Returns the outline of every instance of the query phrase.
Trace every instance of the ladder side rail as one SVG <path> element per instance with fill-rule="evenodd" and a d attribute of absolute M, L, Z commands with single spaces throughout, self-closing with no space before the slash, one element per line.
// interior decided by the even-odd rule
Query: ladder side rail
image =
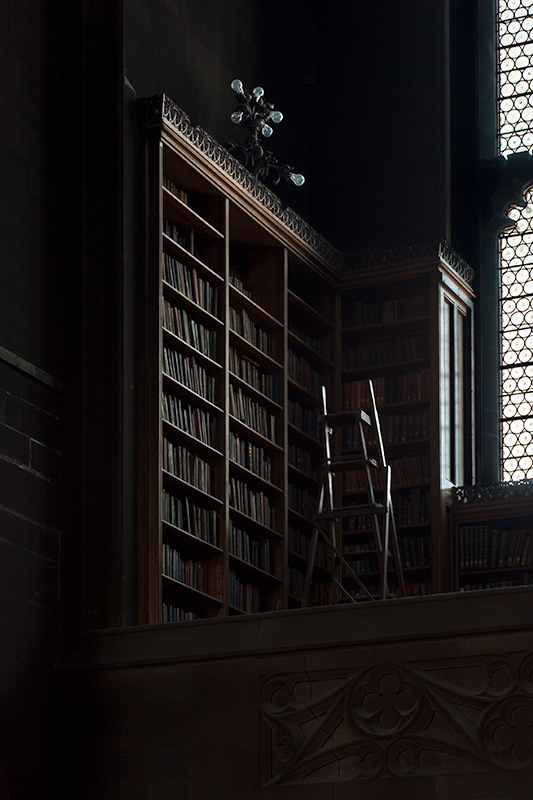
<path fill-rule="evenodd" d="M 322 408 L 322 433 L 325 458 L 322 469 L 322 478 L 318 501 L 317 514 L 322 514 L 327 500 L 327 510 L 333 509 L 333 485 L 332 476 L 329 470 L 331 457 L 330 437 L 333 431 L 327 422 L 327 396 L 325 384 L 321 386 Z M 315 521 L 311 538 L 301 603 L 303 607 L 307 607 L 309 600 L 318 544 L 318 540 L 321 530 Z M 333 537 L 334 541 L 336 537 L 335 531 Z"/>
<path fill-rule="evenodd" d="M 391 487 L 391 467 L 387 464 L 381 428 L 372 381 L 368 380 L 371 405 L 371 415 L 376 429 L 378 449 L 382 466 L 387 469 L 387 474 L 386 487 L 384 497 L 388 512 L 385 518 L 385 526 L 384 537 L 386 537 L 386 542 L 384 542 L 384 558 L 388 558 L 387 553 L 390 541 L 393 553 L 395 566 L 398 578 L 399 590 L 401 596 L 405 596 L 405 584 L 399 550 L 396 527 L 393 510 Z M 388 591 L 386 585 L 386 578 L 388 571 L 388 563 L 384 562 L 384 566 L 382 591 Z"/>
<path fill-rule="evenodd" d="M 371 416 L 374 428 L 376 432 L 378 449 L 381 466 L 385 468 L 387 464 L 385 454 L 381 428 L 375 397 L 372 380 L 369 379 L 368 382 L 371 405 Z"/>
<path fill-rule="evenodd" d="M 379 574 L 380 578 L 379 587 L 380 585 L 379 594 L 381 599 L 385 599 L 387 595 L 387 552 L 388 530 L 388 508 L 385 506 L 385 513 L 378 518 L 378 514 L 372 514 L 370 515 Z M 377 506 L 375 495 L 370 462 L 366 440 L 364 425 L 362 421 L 359 421 L 359 430 L 360 444 L 364 457 L 364 463 L 363 467 L 365 478 L 367 496 L 371 505 Z M 377 429 L 374 423 L 371 430 L 377 433 Z M 372 417 L 373 422 L 375 423 L 375 417 Z M 381 468 L 380 473 L 384 473 Z"/>
<path fill-rule="evenodd" d="M 340 563 L 344 566 L 354 579 L 358 586 L 366 597 L 369 599 L 373 599 L 372 595 L 349 563 L 327 535 L 323 528 L 317 525 L 318 532 L 321 535 L 334 551 L 335 554 Z M 332 579 L 352 602 L 356 603 L 356 600 L 334 575 Z"/>
<path fill-rule="evenodd" d="M 401 597 L 406 597 L 405 583 L 402 564 L 400 555 L 396 525 L 393 510 L 391 486 L 392 484 L 392 477 L 389 483 L 389 494 L 386 499 L 389 509 L 390 533 L 390 539 L 398 581 L 399 593 Z"/>
<path fill-rule="evenodd" d="M 321 526 L 315 523 L 310 551 L 301 603 L 303 608 L 308 607 L 314 565 L 319 536 L 322 536 L 327 545 L 332 549 L 337 559 L 346 569 L 351 575 L 362 592 L 368 599 L 373 599 L 371 594 L 349 563 L 344 557 Z M 332 580 L 351 601 L 356 604 L 356 600 L 342 584 L 334 574 L 332 574 Z"/>
<path fill-rule="evenodd" d="M 390 522 L 392 511 L 392 506 L 390 500 L 391 494 L 390 490 L 391 486 L 391 467 L 387 466 L 385 475 L 384 498 L 384 503 L 386 506 L 386 512 L 383 521 L 383 562 L 381 576 L 381 598 L 386 599 L 388 595 L 388 571 Z"/>

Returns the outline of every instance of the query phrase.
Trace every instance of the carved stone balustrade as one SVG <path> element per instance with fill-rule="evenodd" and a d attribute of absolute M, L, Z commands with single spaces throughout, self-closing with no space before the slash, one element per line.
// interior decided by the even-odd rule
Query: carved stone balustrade
<path fill-rule="evenodd" d="M 491 800 L 529 797 L 533 781 L 533 586 L 352 605 L 91 633 L 79 653 L 58 665 L 57 679 L 65 709 L 73 711 L 70 723 L 61 732 L 66 770 L 80 768 L 81 798 L 186 797 L 192 800 L 255 800 L 345 799 L 371 800 Z"/>

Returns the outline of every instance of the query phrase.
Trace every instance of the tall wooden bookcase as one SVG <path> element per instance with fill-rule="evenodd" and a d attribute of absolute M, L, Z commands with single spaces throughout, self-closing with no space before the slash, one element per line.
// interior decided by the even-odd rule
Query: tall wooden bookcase
<path fill-rule="evenodd" d="M 365 381 L 374 379 L 393 468 L 397 522 L 409 593 L 444 591 L 449 587 L 449 549 L 443 523 L 443 490 L 464 480 L 469 470 L 471 423 L 471 290 L 443 250 L 433 249 L 431 256 L 375 266 L 354 266 L 263 186 L 165 96 L 144 101 L 146 205 L 146 265 L 138 343 L 144 357 L 140 395 L 139 528 L 140 622 L 154 623 L 300 607 L 320 483 L 323 452 L 320 434 L 321 388 L 326 386 L 329 410 L 365 405 Z M 315 561 L 310 604 L 326 604 L 340 599 L 331 586 L 331 554 L 321 545 Z M 342 547 L 350 559 L 366 544 L 365 528 L 343 530 Z M 346 485 L 346 499 L 351 505 L 357 485 Z M 359 571 L 373 570 L 362 562 Z"/>
<path fill-rule="evenodd" d="M 190 125 L 188 118 L 165 96 L 145 103 L 147 211 L 145 305 L 141 344 L 146 361 L 141 401 L 140 525 L 141 619 L 146 622 L 170 621 L 299 607 L 313 510 L 317 498 L 321 452 L 317 435 L 321 385 L 332 385 L 336 364 L 338 320 L 338 253 L 292 212 L 282 209 L 279 199 L 256 181 L 218 144 Z M 320 601 L 321 582 L 316 582 L 315 601 Z"/>
<path fill-rule="evenodd" d="M 442 243 L 428 255 L 409 254 L 394 261 L 374 259 L 373 263 L 353 263 L 341 281 L 342 307 L 342 333 L 340 367 L 340 395 L 343 409 L 368 407 L 367 381 L 371 377 L 381 418 L 385 448 L 392 472 L 393 503 L 407 594 L 412 595 L 449 591 L 451 576 L 445 501 L 451 487 L 473 481 L 472 308 L 471 269 Z M 357 549 L 365 549 L 365 519 L 361 526 L 345 533 L 346 546 L 357 560 Z M 353 497 L 361 488 L 356 484 L 347 484 L 347 493 Z M 364 561 L 359 568 L 365 571 Z"/>

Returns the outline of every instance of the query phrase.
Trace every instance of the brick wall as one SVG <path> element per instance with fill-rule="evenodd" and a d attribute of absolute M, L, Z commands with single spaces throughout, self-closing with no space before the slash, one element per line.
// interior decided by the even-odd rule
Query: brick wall
<path fill-rule="evenodd" d="M 59 264 L 57 260 L 56 189 L 58 171 L 54 167 L 57 140 L 51 123 L 57 54 L 53 42 L 57 30 L 51 26 L 46 3 L 41 0 L 7 0 L 0 29 L 0 611 L 0 798 L 46 797 L 51 735 L 52 668 L 57 657 L 59 526 L 60 412 L 61 392 L 57 378 L 60 316 Z"/>

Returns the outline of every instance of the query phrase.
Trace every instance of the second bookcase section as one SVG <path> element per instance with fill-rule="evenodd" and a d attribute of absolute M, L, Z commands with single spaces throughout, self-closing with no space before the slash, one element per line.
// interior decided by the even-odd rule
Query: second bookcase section
<path fill-rule="evenodd" d="M 465 444 L 471 436 L 471 316 L 472 295 L 470 286 L 447 262 L 443 254 L 437 257 L 360 268 L 342 284 L 341 402 L 344 410 L 370 408 L 368 380 L 372 382 L 379 413 L 387 462 L 391 465 L 393 507 L 407 595 L 427 594 L 450 590 L 450 566 L 443 498 L 447 489 L 471 473 L 471 452 Z M 357 530 L 345 530 L 346 543 L 354 553 L 364 553 L 368 531 L 363 517 Z M 375 572 L 370 560 L 357 556 L 361 572 Z M 351 504 L 363 487 L 347 484 L 346 491 Z M 394 574 L 392 570 L 390 584 L 394 592 Z M 349 431 L 344 447 L 350 448 Z"/>

